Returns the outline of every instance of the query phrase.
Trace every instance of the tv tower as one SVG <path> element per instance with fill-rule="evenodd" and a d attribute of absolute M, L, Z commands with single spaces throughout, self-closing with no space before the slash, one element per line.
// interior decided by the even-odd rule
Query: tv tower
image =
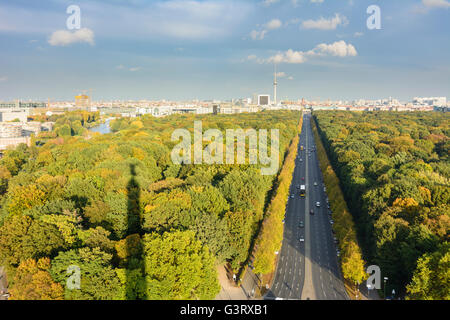
<path fill-rule="evenodd" d="M 274 104 L 276 107 L 277 103 L 277 71 L 276 62 L 274 65 L 275 70 L 274 75 Z"/>

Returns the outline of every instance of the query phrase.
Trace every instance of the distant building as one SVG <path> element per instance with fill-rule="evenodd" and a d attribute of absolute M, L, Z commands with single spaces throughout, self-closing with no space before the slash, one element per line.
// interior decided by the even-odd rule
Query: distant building
<path fill-rule="evenodd" d="M 0 109 L 7 108 L 11 109 L 30 108 L 45 108 L 47 107 L 47 103 L 41 102 L 34 102 L 28 101 L 30 102 L 24 102 L 17 100 L 13 102 L 0 102 Z"/>
<path fill-rule="evenodd" d="M 258 105 L 261 106 L 268 106 L 270 103 L 270 95 L 258 95 Z"/>
<path fill-rule="evenodd" d="M 90 97 L 86 95 L 79 95 L 75 97 L 75 107 L 78 108 L 82 108 L 86 109 L 90 107 L 91 101 L 90 102 Z"/>
<path fill-rule="evenodd" d="M 22 124 L 20 123 L 7 123 L 4 122 L 0 123 L 0 138 L 9 138 L 22 137 L 23 130 L 22 129 Z"/>
<path fill-rule="evenodd" d="M 445 97 L 437 97 L 421 98 L 417 97 L 413 99 L 413 103 L 416 104 L 427 105 L 432 106 L 443 107 L 447 105 L 447 98 Z"/>
<path fill-rule="evenodd" d="M 0 122 L 9 122 L 14 121 L 26 123 L 28 119 L 29 112 L 28 109 L 17 109 L 13 108 L 15 109 L 6 109 L 0 110 Z"/>
<path fill-rule="evenodd" d="M 0 151 L 3 151 L 9 148 L 14 148 L 21 144 L 26 144 L 30 147 L 31 139 L 30 137 L 16 137 L 14 138 L 0 138 Z"/>

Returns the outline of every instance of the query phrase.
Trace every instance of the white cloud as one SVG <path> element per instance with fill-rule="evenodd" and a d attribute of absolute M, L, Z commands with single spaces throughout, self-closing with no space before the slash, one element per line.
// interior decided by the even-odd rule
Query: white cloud
<path fill-rule="evenodd" d="M 70 45 L 76 43 L 88 43 L 91 45 L 95 45 L 94 38 L 94 32 L 86 27 L 81 29 L 73 32 L 66 30 L 60 30 L 53 32 L 48 41 L 49 44 L 53 46 L 65 46 Z"/>
<path fill-rule="evenodd" d="M 329 55 L 341 57 L 356 56 L 357 56 L 357 52 L 354 46 L 350 44 L 348 44 L 344 41 L 339 41 L 332 44 L 319 44 L 313 51 L 313 55 Z"/>
<path fill-rule="evenodd" d="M 83 12 L 81 26 L 95 31 L 95 37 L 122 39 L 129 39 L 200 40 L 219 39 L 234 35 L 237 30 L 241 30 L 242 24 L 246 22 L 249 14 L 255 7 L 248 2 L 237 0 L 156 0 L 152 1 L 134 0 L 101 1 L 84 1 L 82 7 Z M 43 34 L 50 35 L 56 30 L 65 28 L 65 20 L 67 16 L 64 10 L 52 11 L 36 10 L 29 6 L 21 8 L 0 1 L 0 31 L 28 34 Z M 133 3 L 126 6 L 126 2 Z"/>
<path fill-rule="evenodd" d="M 274 19 L 270 21 L 266 24 L 266 28 L 270 30 L 274 30 L 280 28 L 282 26 L 282 22 L 278 19 Z"/>
<path fill-rule="evenodd" d="M 253 40 L 263 40 L 267 32 L 266 30 L 259 31 L 253 30 L 252 32 L 251 30 L 250 36 L 252 39 Z"/>
<path fill-rule="evenodd" d="M 268 32 L 270 30 L 274 30 L 279 29 L 282 25 L 282 24 L 281 20 L 277 19 L 273 19 L 264 25 L 265 29 L 261 30 L 262 31 L 253 30 L 250 32 L 250 36 L 252 40 L 263 40 Z"/>
<path fill-rule="evenodd" d="M 422 2 L 426 7 L 437 8 L 450 8 L 450 2 L 446 0 L 422 0 Z"/>
<path fill-rule="evenodd" d="M 342 58 L 347 57 L 353 57 L 358 55 L 356 48 L 352 44 L 348 44 L 344 41 L 339 41 L 331 44 L 327 44 L 323 43 L 318 45 L 313 49 L 306 52 L 302 51 L 295 51 L 291 49 L 284 52 L 280 52 L 273 56 L 267 59 L 263 59 L 259 58 L 255 55 L 248 56 L 248 60 L 257 62 L 261 64 L 264 63 L 274 63 L 279 64 L 283 63 L 292 64 L 302 64 L 307 62 L 308 58 L 317 57 L 333 56 Z"/>
<path fill-rule="evenodd" d="M 291 49 L 290 49 L 283 53 L 278 53 L 277 55 L 270 57 L 266 62 L 279 64 L 281 63 L 296 64 L 301 64 L 307 61 L 304 53 L 300 51 L 295 51 Z"/>
<path fill-rule="evenodd" d="M 265 6 L 269 6 L 278 2 L 280 1 L 278 0 L 263 0 L 262 4 Z"/>
<path fill-rule="evenodd" d="M 126 70 L 131 72 L 135 72 L 141 70 L 141 67 L 126 67 L 123 65 L 119 65 L 115 67 L 117 68 L 115 69 L 122 70 Z"/>
<path fill-rule="evenodd" d="M 342 26 L 348 25 L 348 20 L 346 17 L 336 13 L 334 17 L 327 19 L 326 19 L 322 17 L 317 20 L 307 20 L 302 23 L 302 28 L 307 29 L 331 30 L 335 30 L 339 25 L 344 25 Z"/>

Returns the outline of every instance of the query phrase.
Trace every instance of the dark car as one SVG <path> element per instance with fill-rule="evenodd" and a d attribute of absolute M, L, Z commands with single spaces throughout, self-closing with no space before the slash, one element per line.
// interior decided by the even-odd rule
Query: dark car
<path fill-rule="evenodd" d="M 312 208 L 310 211 L 311 216 L 312 215 L 314 215 L 314 210 Z"/>

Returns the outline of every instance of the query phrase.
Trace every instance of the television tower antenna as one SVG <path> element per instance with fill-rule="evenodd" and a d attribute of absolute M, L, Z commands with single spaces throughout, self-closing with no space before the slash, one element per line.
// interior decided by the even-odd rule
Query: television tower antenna
<path fill-rule="evenodd" d="M 274 104 L 276 107 L 277 103 L 277 66 L 275 62 L 274 65 L 274 85 L 273 83 L 274 87 Z"/>

